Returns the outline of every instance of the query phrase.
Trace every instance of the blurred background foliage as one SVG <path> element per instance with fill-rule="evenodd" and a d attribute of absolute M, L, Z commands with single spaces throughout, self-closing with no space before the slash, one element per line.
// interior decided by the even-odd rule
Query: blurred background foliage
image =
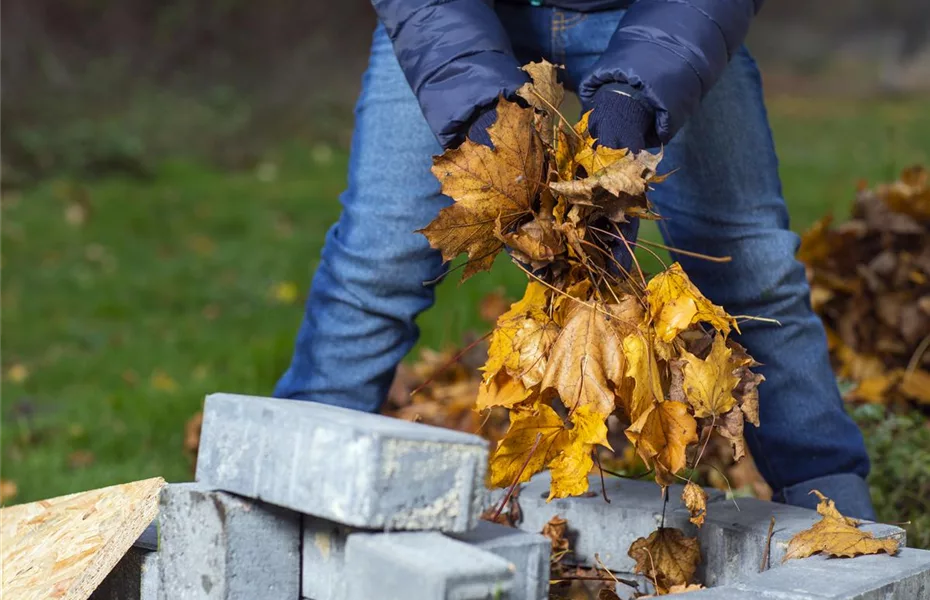
<path fill-rule="evenodd" d="M 216 0 L 3 0 L 2 38 L 2 333 L 2 501 L 21 502 L 159 474 L 173 481 L 191 478 L 189 457 L 184 454 L 184 426 L 208 392 L 221 391 L 267 394 L 288 361 L 307 288 L 327 228 L 336 218 L 347 165 L 353 106 L 375 21 L 368 1 Z M 922 0 L 847 0 L 842 2 L 768 1 L 748 41 L 764 72 L 785 187 L 796 231 L 828 212 L 845 215 L 858 181 L 889 181 L 906 165 L 930 161 L 930 13 Z M 920 409 L 903 414 L 872 405 L 850 408 L 865 430 L 875 465 L 871 482 L 883 520 L 911 522 L 912 541 L 930 548 L 930 425 Z M 463 286 L 442 285 L 437 309 L 421 317 L 422 347 L 440 348 L 460 343 L 466 332 L 488 330 L 478 315 L 479 300 L 494 289 L 516 297 L 524 281 L 507 263 Z"/>

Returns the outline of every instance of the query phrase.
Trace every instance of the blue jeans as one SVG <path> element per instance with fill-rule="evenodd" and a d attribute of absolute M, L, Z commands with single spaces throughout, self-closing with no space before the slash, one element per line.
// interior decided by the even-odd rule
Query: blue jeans
<path fill-rule="evenodd" d="M 782 502 L 813 507 L 817 500 L 807 492 L 813 487 L 834 498 L 846 514 L 875 519 L 864 479 L 870 466 L 860 431 L 845 412 L 828 359 L 824 327 L 811 309 L 804 267 L 794 259 L 799 237 L 790 230 L 757 67 L 749 53 L 741 48 L 697 112 L 664 151 L 663 171 L 678 171 L 652 193 L 651 199 L 662 216 L 667 244 L 697 253 L 732 256 L 732 262 L 720 265 L 682 255 L 676 256 L 698 287 L 731 314 L 763 316 L 781 323 L 745 320 L 739 340 L 761 364 L 766 380 L 760 387 L 760 428 L 746 426 L 746 438 L 757 465 Z M 440 257 L 415 230 L 426 226 L 448 202 L 430 171 L 431 157 L 441 152 L 399 67 L 383 27 L 375 31 L 369 65 L 357 105 L 347 188 L 340 198 L 344 209 L 338 222 L 330 229 L 314 276 L 292 363 L 275 388 L 275 396 L 315 401 L 365 411 L 377 411 L 384 400 L 396 367 L 418 338 L 415 317 L 434 303 L 434 288 L 423 283 L 439 278 L 445 271 Z M 572 89 L 605 48 L 624 12 L 619 10 L 585 14 L 544 7 L 503 5 L 496 8 L 522 64 L 542 57 L 564 66 L 567 85 Z"/>

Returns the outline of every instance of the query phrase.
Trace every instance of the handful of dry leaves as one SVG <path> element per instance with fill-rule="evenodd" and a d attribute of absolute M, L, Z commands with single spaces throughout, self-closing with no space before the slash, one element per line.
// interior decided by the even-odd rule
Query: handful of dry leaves
<path fill-rule="evenodd" d="M 634 272 L 625 272 L 611 250 L 619 246 L 632 254 L 636 241 L 624 239 L 619 224 L 635 217 L 657 219 L 646 196 L 649 186 L 662 181 L 656 170 L 662 156 L 600 147 L 587 130 L 587 114 L 572 128 L 557 109 L 564 95 L 553 65 L 543 62 L 525 67 L 533 80 L 518 92 L 531 108 L 500 99 L 497 122 L 488 130 L 494 149 L 468 141 L 436 158 L 433 169 L 445 194 L 456 201 L 422 231 L 447 261 L 467 252 L 463 279 L 489 267 L 505 245 L 529 278 L 525 295 L 497 320 L 478 393 L 477 409 L 504 407 L 510 411 L 510 427 L 493 454 L 490 467 L 491 485 L 505 486 L 524 481 L 546 467 L 552 474 L 551 498 L 587 492 L 595 445 L 608 447 L 606 419 L 614 413 L 627 424 L 625 434 L 663 487 L 674 481 L 679 472 L 701 460 L 697 442 L 715 429 L 732 441 L 740 457 L 744 419 L 758 426 L 758 384 L 763 378 L 749 369 L 756 364 L 740 345 L 727 337 L 737 326 L 736 320 L 704 297 L 676 262 L 649 280 L 634 260 Z"/>
<path fill-rule="evenodd" d="M 858 191 L 850 222 L 831 228 L 831 217 L 825 217 L 804 234 L 798 257 L 807 264 L 812 290 L 812 305 L 827 327 L 831 355 L 838 375 L 859 383 L 849 399 L 885 404 L 908 402 L 930 406 L 930 240 L 930 174 L 921 167 L 912 167 L 902 172 L 898 181 Z"/>

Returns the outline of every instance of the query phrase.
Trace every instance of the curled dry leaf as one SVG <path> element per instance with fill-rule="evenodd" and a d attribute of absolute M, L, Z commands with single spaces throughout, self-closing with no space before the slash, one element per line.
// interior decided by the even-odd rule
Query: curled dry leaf
<path fill-rule="evenodd" d="M 644 575 L 654 582 L 656 586 L 664 591 L 675 585 L 687 585 L 691 583 L 701 558 L 700 547 L 697 539 L 687 537 L 681 530 L 673 528 L 659 528 L 647 538 L 635 539 L 627 554 L 636 561 L 634 571 Z"/>
<path fill-rule="evenodd" d="M 549 538 L 552 544 L 551 552 L 554 560 L 558 556 L 560 557 L 569 551 L 570 545 L 569 541 L 566 537 L 568 524 L 566 520 L 556 515 L 551 518 L 543 527 L 541 534 Z"/>
<path fill-rule="evenodd" d="M 700 486 L 690 480 L 685 486 L 682 495 L 682 500 L 690 514 L 690 521 L 699 527 L 703 525 L 706 515 L 708 495 Z"/>
<path fill-rule="evenodd" d="M 800 532 L 791 538 L 784 560 L 807 557 L 820 552 L 835 557 L 851 557 L 882 552 L 893 555 L 897 552 L 899 543 L 893 539 L 877 539 L 869 532 L 857 528 L 859 521 L 844 516 L 837 510 L 833 501 L 825 497 L 818 490 L 812 490 L 821 499 L 816 510 L 822 515 L 822 519 L 810 528 Z"/>

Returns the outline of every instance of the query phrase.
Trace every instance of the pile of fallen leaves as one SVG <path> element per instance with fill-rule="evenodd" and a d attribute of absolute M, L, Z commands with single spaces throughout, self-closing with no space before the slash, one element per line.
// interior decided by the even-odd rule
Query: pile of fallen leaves
<path fill-rule="evenodd" d="M 930 175 L 923 167 L 912 167 L 903 171 L 897 181 L 859 190 L 849 222 L 831 227 L 831 216 L 825 217 L 804 234 L 798 256 L 807 266 L 813 307 L 826 324 L 831 355 L 838 375 L 859 385 L 849 394 L 849 399 L 890 405 L 905 402 L 930 406 L 930 248 Z"/>

